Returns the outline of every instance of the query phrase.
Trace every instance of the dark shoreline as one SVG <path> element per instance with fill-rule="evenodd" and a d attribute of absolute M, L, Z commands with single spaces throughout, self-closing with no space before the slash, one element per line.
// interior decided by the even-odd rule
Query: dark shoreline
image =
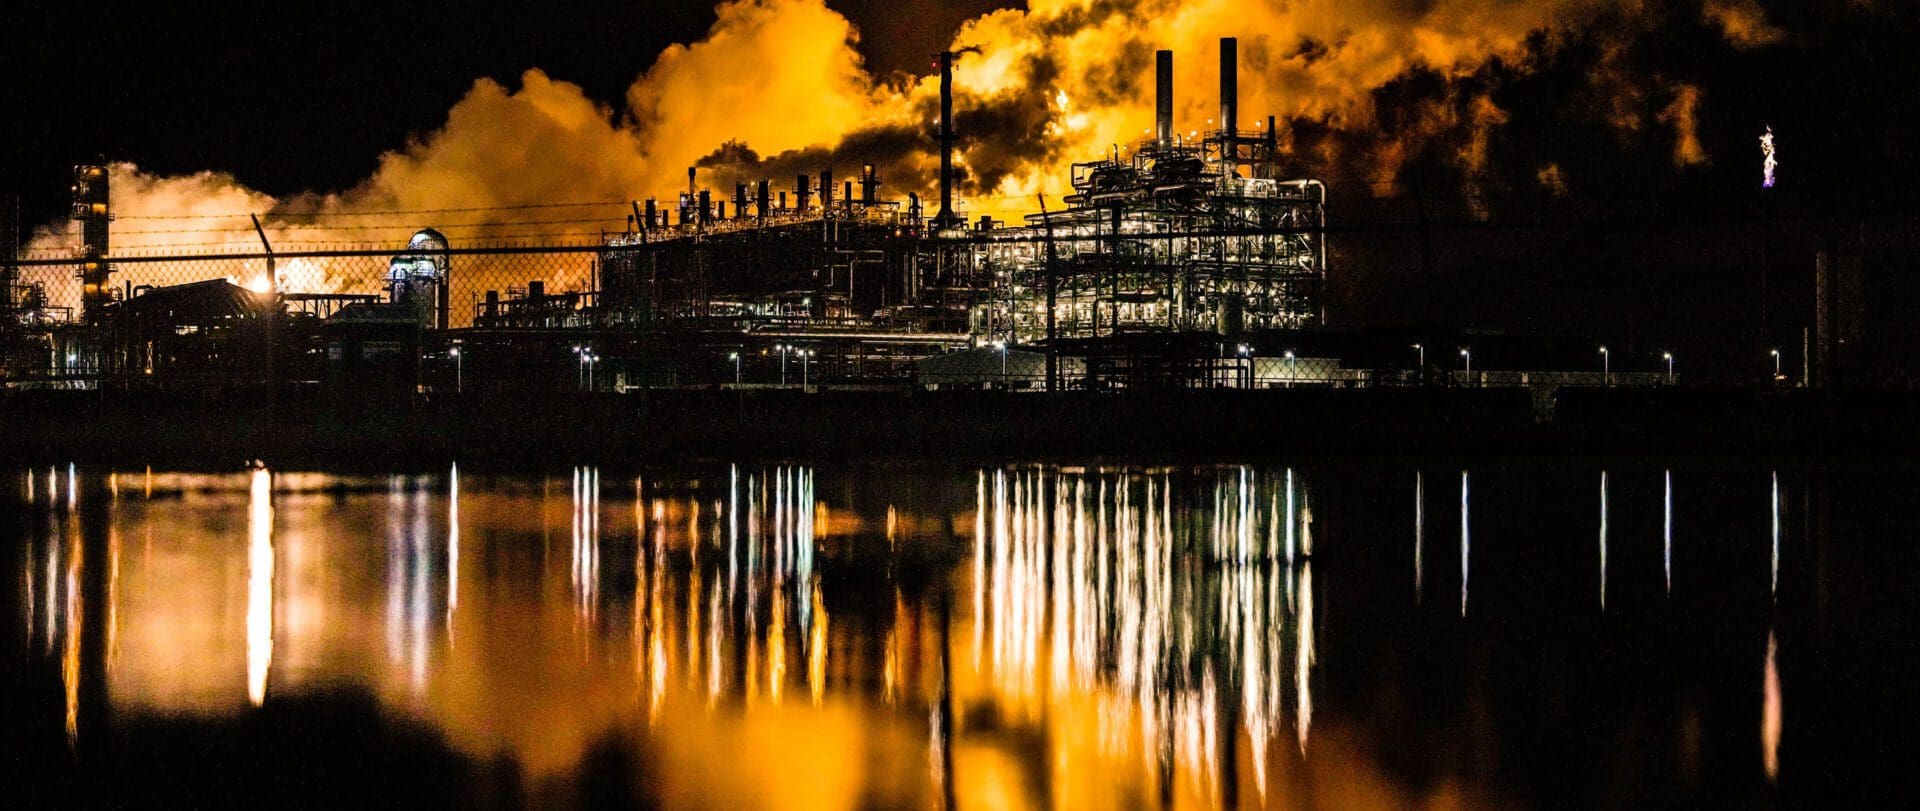
<path fill-rule="evenodd" d="M 696 459 L 957 461 L 1003 459 L 1250 461 L 1308 456 L 1513 455 L 1905 455 L 1920 448 L 1920 394 L 1732 389 L 1569 389 L 1559 392 L 1551 420 L 1538 420 L 1528 391 L 1515 389 L 1248 390 L 1205 390 L 1104 393 L 693 391 L 522 397 L 484 396 L 346 402 L 284 398 L 271 405 L 258 393 L 197 398 L 76 391 L 13 393 L 0 400 L 0 455 L 27 464 L 78 462 L 158 464 L 225 469 L 258 458 L 276 466 L 423 467 L 454 461 L 483 466 L 552 463 L 640 464 Z"/>

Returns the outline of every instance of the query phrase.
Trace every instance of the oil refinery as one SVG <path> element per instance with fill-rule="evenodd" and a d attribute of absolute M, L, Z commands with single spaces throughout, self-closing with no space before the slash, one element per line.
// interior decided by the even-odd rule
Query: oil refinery
<path fill-rule="evenodd" d="M 1356 333 L 1326 330 L 1329 193 L 1317 179 L 1289 177 L 1274 118 L 1240 125 L 1237 40 L 1218 42 L 1218 115 L 1204 131 L 1175 121 L 1173 51 L 1154 53 L 1155 117 L 1145 139 L 1071 165 L 1070 192 L 1053 199 L 1037 194 L 1020 223 L 966 215 L 957 201 L 951 52 L 935 55 L 941 79 L 939 202 L 884 197 L 885 180 L 871 163 L 846 177 L 834 167 L 715 190 L 694 166 L 677 198 L 630 201 L 619 226 L 586 244 L 461 245 L 427 222 L 398 250 L 278 250 L 257 216 L 240 232 L 258 239 L 258 250 L 201 255 L 113 252 L 108 172 L 100 163 L 76 167 L 72 193 L 80 246 L 71 257 L 17 258 L 5 268 L 0 377 L 12 389 L 349 389 L 390 394 L 798 386 L 802 388 L 990 388 L 1058 391 L 1158 388 L 1356 387 L 1415 384 L 1543 386 L 1673 382 L 1672 370 L 1594 368 L 1584 343 L 1549 360 L 1490 350 L 1502 339 L 1427 332 Z M 1464 365 L 1449 352 L 1427 357 L 1426 344 L 1460 346 Z M 1484 344 L 1477 373 L 1466 344 Z"/>

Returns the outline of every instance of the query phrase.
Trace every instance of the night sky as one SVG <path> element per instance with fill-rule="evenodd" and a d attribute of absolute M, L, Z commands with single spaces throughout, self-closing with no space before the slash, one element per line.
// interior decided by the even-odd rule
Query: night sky
<path fill-rule="evenodd" d="M 1920 259 L 1911 186 L 1920 175 L 1911 132 L 1920 70 L 1920 12 L 1893 0 L 1690 0 L 1624 5 L 1457 78 L 1411 69 L 1370 91 L 1377 118 L 1361 129 L 1301 117 L 1289 121 L 1297 171 L 1329 180 L 1340 224 L 1384 229 L 1341 237 L 1329 311 L 1342 324 L 1441 323 L 1488 329 L 1581 331 L 1649 351 L 1676 345 L 1715 363 L 1739 363 L 1759 346 L 1795 342 L 1808 305 L 1813 252 L 1822 249 L 1865 256 L 1873 299 L 1891 303 L 1919 293 L 1900 271 Z M 666 45 L 699 40 L 716 19 L 710 3 L 669 0 L 651 3 L 583 3 L 495 10 L 454 3 L 335 3 L 320 11 L 260 3 L 243 10 L 41 4 L 10 10 L 6 28 L 7 148 L 0 192 L 21 196 L 27 225 L 60 216 L 70 165 L 102 154 L 162 175 L 216 169 L 270 195 L 349 188 L 369 175 L 379 156 L 445 124 L 448 110 L 482 76 L 510 85 L 534 66 L 617 109 L 627 88 Z M 829 2 L 859 27 L 869 73 L 920 73 L 964 21 L 1000 3 Z M 1710 21 L 1728 6 L 1763 14 L 1770 35 L 1743 42 Z M 1769 124 L 1780 137 L 1781 187 L 1761 193 L 1757 136 Z M 1366 161 L 1397 144 L 1407 148 L 1385 199 L 1358 199 L 1377 177 Z M 1698 93 L 1688 113 L 1700 160 L 1677 161 L 1676 87 Z M 1387 13 L 1415 14 L 1446 6 L 1502 8 L 1501 3 L 1375 3 Z M 1475 97 L 1489 99 L 1501 112 L 1493 126 L 1473 126 Z M 1876 317 L 1909 335 L 1905 310 L 1887 303 Z M 1415 190 L 1433 231 L 1410 231 Z M 1330 43 L 1302 40 L 1292 57 L 1310 59 Z M 1457 157 L 1469 149 L 1485 158 L 1471 176 Z M 1638 105 L 1637 125 L 1618 124 L 1621 104 Z M 1565 181 L 1564 195 L 1542 182 L 1544 166 Z M 1171 18 L 1179 3 L 1143 3 Z"/>

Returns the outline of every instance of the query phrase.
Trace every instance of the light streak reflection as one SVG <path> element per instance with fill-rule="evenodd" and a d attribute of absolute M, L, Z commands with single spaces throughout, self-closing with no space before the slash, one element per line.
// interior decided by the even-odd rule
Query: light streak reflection
<path fill-rule="evenodd" d="M 1144 754 L 1142 768 L 1216 803 L 1223 795 L 1224 768 L 1242 739 L 1255 784 L 1264 796 L 1269 786 L 1273 740 L 1291 729 L 1292 745 L 1304 756 L 1309 749 L 1318 634 L 1309 548 L 1308 492 L 1297 472 L 1222 467 L 1196 492 L 1186 475 L 1160 470 L 1066 471 L 1046 467 L 985 470 L 977 477 L 974 554 L 975 666 L 1005 716 L 1040 725 L 1063 702 L 1091 701 L 1097 723 L 1096 745 L 1106 758 Z"/>
<path fill-rule="evenodd" d="M 1773 471 L 1771 475 L 1771 496 L 1770 503 L 1771 525 L 1770 582 L 1770 594 L 1777 599 L 1781 536 L 1781 500 L 1778 471 Z"/>
<path fill-rule="evenodd" d="M 1768 635 L 1763 678 L 1763 694 L 1764 698 L 1761 727 L 1763 766 L 1769 781 L 1777 781 L 1779 768 L 1778 750 L 1782 728 L 1782 698 L 1777 663 L 1777 645 L 1775 632 L 1771 628 Z"/>
<path fill-rule="evenodd" d="M 1460 552 L 1461 556 L 1460 599 L 1460 611 L 1463 618 L 1467 615 L 1469 586 L 1470 536 L 1469 503 L 1469 473 L 1463 470 L 1461 474 L 1460 507 Z"/>
<path fill-rule="evenodd" d="M 1599 601 L 1602 611 L 1606 608 L 1608 551 L 1608 520 L 1609 516 L 1608 493 L 1608 474 L 1603 470 L 1600 475 L 1600 488 L 1599 507 L 1600 511 L 1599 528 Z"/>
<path fill-rule="evenodd" d="M 1424 534 L 1424 473 L 1416 471 L 1414 515 L 1414 583 L 1416 594 L 1416 605 L 1422 601 L 1424 591 L 1423 586 L 1424 568 L 1423 564 Z"/>
<path fill-rule="evenodd" d="M 246 616 L 248 693 L 250 702 L 257 707 L 265 702 L 273 651 L 275 553 L 272 540 L 273 536 L 272 474 L 264 468 L 255 468 L 250 475 L 248 510 L 249 568 L 247 612 Z"/>
<path fill-rule="evenodd" d="M 1673 507 L 1673 494 L 1671 470 L 1666 470 L 1663 477 L 1664 483 L 1663 510 L 1663 566 L 1666 593 L 1671 594 L 1672 588 Z"/>

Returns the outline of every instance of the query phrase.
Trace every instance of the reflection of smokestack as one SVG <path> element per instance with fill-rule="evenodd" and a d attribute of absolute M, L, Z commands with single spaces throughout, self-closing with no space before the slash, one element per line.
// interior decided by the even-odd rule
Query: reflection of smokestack
<path fill-rule="evenodd" d="M 1155 142 L 1158 149 L 1166 150 L 1171 148 L 1173 133 L 1173 53 L 1169 50 L 1158 50 L 1156 54 L 1156 99 Z"/>
<path fill-rule="evenodd" d="M 1221 127 L 1226 139 L 1223 143 L 1223 161 L 1225 174 L 1233 175 L 1238 152 L 1237 133 L 1237 41 L 1234 37 L 1220 39 L 1220 79 Z"/>

